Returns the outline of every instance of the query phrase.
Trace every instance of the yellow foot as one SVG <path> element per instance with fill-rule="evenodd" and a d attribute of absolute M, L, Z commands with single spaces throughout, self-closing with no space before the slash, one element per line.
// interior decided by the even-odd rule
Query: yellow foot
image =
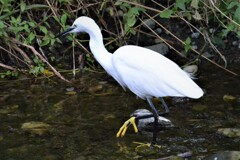
<path fill-rule="evenodd" d="M 133 125 L 133 127 L 136 134 L 138 131 L 138 129 L 136 125 L 135 118 L 136 117 L 132 117 L 126 121 L 119 130 L 116 136 L 118 138 L 119 137 L 123 137 L 124 136 L 126 132 L 128 127 L 131 125 Z"/>
<path fill-rule="evenodd" d="M 136 151 L 141 149 L 145 147 L 153 148 L 157 149 L 161 149 L 161 146 L 156 144 L 148 143 L 134 142 L 133 143 L 138 145 L 135 149 Z"/>

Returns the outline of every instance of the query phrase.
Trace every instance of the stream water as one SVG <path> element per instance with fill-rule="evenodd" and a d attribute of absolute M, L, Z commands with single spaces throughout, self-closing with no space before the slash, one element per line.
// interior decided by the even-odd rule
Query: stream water
<path fill-rule="evenodd" d="M 116 84 L 103 81 L 103 74 L 93 74 L 85 73 L 83 78 L 73 84 L 68 84 L 58 80 L 39 80 L 35 81 L 29 80 L 5 81 L 0 81 L 0 159 L 7 160 L 34 159 L 45 160 L 71 159 L 75 160 L 110 159 L 158 159 L 175 155 L 180 153 L 191 152 L 191 159 L 202 159 L 215 153 L 221 151 L 240 151 L 240 137 L 231 137 L 218 133 L 219 128 L 240 128 L 240 102 L 239 104 L 240 91 L 239 78 L 231 75 L 210 65 L 200 69 L 201 73 L 197 82 L 206 92 L 203 98 L 196 100 L 179 100 L 168 98 L 166 100 L 170 107 L 170 114 L 165 118 L 169 118 L 175 126 L 175 128 L 160 131 L 158 135 L 158 143 L 162 147 L 157 149 L 144 148 L 140 149 L 133 142 L 139 142 L 146 143 L 151 141 L 151 133 L 144 133 L 134 134 L 133 129 L 129 129 L 123 138 L 117 139 L 116 134 L 119 128 L 134 110 L 141 108 L 145 108 L 149 109 L 147 103 L 129 92 L 125 92 Z M 45 125 L 34 130 L 24 129 L 23 124 L 27 122 L 40 122 Z M 227 102 L 223 100 L 223 95 L 231 95 L 237 98 L 236 102 Z M 101 88 L 95 92 L 99 94 L 90 94 L 91 87 Z M 156 106 L 161 109 L 160 102 L 155 101 Z M 65 91 L 74 86 L 74 92 Z"/>

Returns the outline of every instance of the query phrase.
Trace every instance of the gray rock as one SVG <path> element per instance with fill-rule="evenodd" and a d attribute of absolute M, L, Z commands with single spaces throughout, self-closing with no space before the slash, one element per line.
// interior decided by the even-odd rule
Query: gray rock
<path fill-rule="evenodd" d="M 195 50 L 199 49 L 198 48 L 198 46 L 196 45 L 191 45 L 191 48 Z"/>
<path fill-rule="evenodd" d="M 216 29 L 212 28 L 210 28 L 209 30 L 209 34 L 210 32 L 211 34 L 215 32 Z"/>
<path fill-rule="evenodd" d="M 156 24 L 152 19 L 146 19 L 144 20 L 143 28 L 148 29 L 148 27 L 152 29 L 155 28 Z M 147 27 L 147 26 L 149 26 Z"/>
<path fill-rule="evenodd" d="M 151 130 L 153 129 L 154 117 L 149 117 L 151 118 L 139 119 L 137 125 L 137 126 L 140 131 L 147 130 Z M 159 116 L 158 119 L 158 123 L 159 123 L 158 127 L 161 128 L 170 128 L 174 127 L 173 123 L 169 120 L 161 116 Z M 131 117 L 136 116 L 134 117 L 138 116 L 149 115 L 147 114 L 151 115 L 153 113 L 146 109 L 138 109 L 134 111 L 131 115 Z"/>
<path fill-rule="evenodd" d="M 217 152 L 217 153 L 203 159 L 206 160 L 239 160 L 240 158 L 240 151 L 221 151 Z"/>
<path fill-rule="evenodd" d="M 191 34 L 191 38 L 198 38 L 200 35 L 200 33 L 198 32 L 194 32 Z"/>
<path fill-rule="evenodd" d="M 239 44 L 239 42 L 237 41 L 233 41 L 232 44 L 234 46 L 238 46 Z"/>
<path fill-rule="evenodd" d="M 240 137 L 240 128 L 219 128 L 217 131 L 218 133 L 223 135 L 227 137 Z"/>
<path fill-rule="evenodd" d="M 156 44 L 160 43 L 164 43 L 163 42 L 161 39 L 157 38 L 155 39 L 154 40 L 155 45 Z"/>
<path fill-rule="evenodd" d="M 157 52 L 163 55 L 166 55 L 169 51 L 169 49 L 167 45 L 163 43 L 158 43 L 160 44 L 156 44 L 151 46 L 145 46 L 145 48 L 147 48 Z"/>
<path fill-rule="evenodd" d="M 162 29 L 160 28 L 158 28 L 154 30 L 157 34 L 161 34 L 162 33 Z"/>
<path fill-rule="evenodd" d="M 49 133 L 50 128 L 51 128 L 49 124 L 42 122 L 30 121 L 32 122 L 26 122 L 22 124 L 21 128 L 22 130 L 31 134 L 38 135 L 45 135 L 43 134 Z"/>
<path fill-rule="evenodd" d="M 201 55 L 203 55 L 208 58 L 210 58 L 214 57 L 214 55 L 209 53 L 210 52 L 205 52 Z"/>

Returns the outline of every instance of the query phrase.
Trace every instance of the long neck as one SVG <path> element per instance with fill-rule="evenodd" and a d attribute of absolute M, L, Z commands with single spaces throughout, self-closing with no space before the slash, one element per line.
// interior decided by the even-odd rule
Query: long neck
<path fill-rule="evenodd" d="M 91 51 L 93 54 L 95 58 L 106 71 L 111 75 L 112 74 L 111 70 L 112 68 L 112 64 L 111 57 L 112 59 L 112 54 L 107 51 L 103 43 L 103 39 L 102 34 L 99 27 L 95 24 L 96 25 L 90 26 L 92 27 L 88 29 L 87 32 L 89 34 L 90 38 L 89 46 L 90 46 Z"/>

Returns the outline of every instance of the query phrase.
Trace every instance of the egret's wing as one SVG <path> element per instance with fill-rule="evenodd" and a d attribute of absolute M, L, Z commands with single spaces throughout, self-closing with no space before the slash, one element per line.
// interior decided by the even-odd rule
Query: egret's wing
<path fill-rule="evenodd" d="M 148 49 L 140 47 L 128 45 L 120 48 L 113 54 L 112 62 L 115 70 L 122 82 L 133 92 L 140 97 L 144 99 L 147 97 L 156 97 L 173 96 L 197 98 L 201 97 L 203 93 L 202 89 L 198 87 L 184 71 L 177 65 L 175 63 L 158 53 Z"/>

